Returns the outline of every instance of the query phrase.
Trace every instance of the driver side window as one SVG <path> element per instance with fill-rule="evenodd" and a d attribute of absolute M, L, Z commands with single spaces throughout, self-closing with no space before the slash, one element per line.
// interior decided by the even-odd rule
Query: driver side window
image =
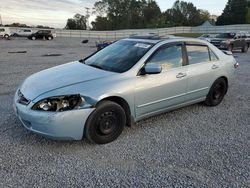
<path fill-rule="evenodd" d="M 160 48 L 150 59 L 148 63 L 152 63 L 161 65 L 161 66 L 163 70 L 167 70 L 175 68 L 181 67 L 183 63 L 182 52 L 182 45 L 174 45 L 172 46 L 168 46 Z"/>

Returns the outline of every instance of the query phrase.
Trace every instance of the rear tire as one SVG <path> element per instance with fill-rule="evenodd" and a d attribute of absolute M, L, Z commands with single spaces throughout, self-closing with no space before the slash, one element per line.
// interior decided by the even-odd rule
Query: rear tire
<path fill-rule="evenodd" d="M 36 37 L 34 36 L 31 37 L 32 40 L 36 40 Z"/>
<path fill-rule="evenodd" d="M 103 101 L 98 105 L 96 109 L 89 117 L 85 126 L 84 134 L 85 136 L 90 142 L 98 144 L 106 144 L 111 142 L 118 138 L 122 132 L 126 123 L 126 115 L 122 107 L 116 103 L 109 101 Z"/>
<path fill-rule="evenodd" d="M 220 78 L 216 80 L 210 89 L 209 94 L 208 93 L 207 97 L 205 101 L 205 104 L 208 106 L 216 106 L 220 104 L 224 98 L 225 94 L 227 93 L 228 87 L 225 79 L 221 78 Z"/>
<path fill-rule="evenodd" d="M 52 40 L 52 36 L 51 38 L 50 36 L 46 39 L 51 40 Z"/>

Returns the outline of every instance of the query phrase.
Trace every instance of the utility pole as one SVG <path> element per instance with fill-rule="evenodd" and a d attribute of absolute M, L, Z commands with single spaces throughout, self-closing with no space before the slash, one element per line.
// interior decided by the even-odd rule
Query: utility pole
<path fill-rule="evenodd" d="M 2 26 L 2 17 L 0 13 L 0 26 Z"/>
<path fill-rule="evenodd" d="M 90 30 L 90 20 L 89 22 L 90 15 L 93 15 L 93 13 L 95 10 L 95 8 L 93 8 L 85 7 L 86 13 L 87 26 L 87 30 Z"/>
<path fill-rule="evenodd" d="M 1 5 L 0 7 L 0 26 L 2 26 L 2 20 L 1 9 Z"/>
<path fill-rule="evenodd" d="M 86 15 L 87 25 L 87 30 L 91 29 L 90 28 L 89 18 L 90 16 L 90 8 L 86 7 L 85 6 L 86 11 Z"/>

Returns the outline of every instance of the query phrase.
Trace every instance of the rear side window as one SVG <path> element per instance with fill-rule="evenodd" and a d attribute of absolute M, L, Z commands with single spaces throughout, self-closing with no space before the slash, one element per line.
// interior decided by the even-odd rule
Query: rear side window
<path fill-rule="evenodd" d="M 209 62 L 210 60 L 209 50 L 207 46 L 197 45 L 186 45 L 189 62 L 189 65 L 205 62 Z"/>
<path fill-rule="evenodd" d="M 179 67 L 181 67 L 183 63 L 182 52 L 182 46 L 180 45 L 175 45 L 171 46 L 168 46 L 160 48 L 151 58 L 148 63 L 152 63 L 161 65 L 162 69 L 168 70 L 171 69 Z"/>
<path fill-rule="evenodd" d="M 4 32 L 6 30 L 1 28 L 0 31 L 0 32 Z"/>

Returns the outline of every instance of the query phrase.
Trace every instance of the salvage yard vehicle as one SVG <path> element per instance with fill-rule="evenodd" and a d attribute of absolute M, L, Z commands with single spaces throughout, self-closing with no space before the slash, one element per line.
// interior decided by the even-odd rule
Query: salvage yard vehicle
<path fill-rule="evenodd" d="M 97 42 L 96 43 L 97 51 L 99 51 L 108 46 L 111 44 L 112 44 L 117 41 L 99 41 Z"/>
<path fill-rule="evenodd" d="M 211 39 L 215 37 L 214 36 L 213 34 L 204 34 L 199 37 L 198 38 L 206 41 L 211 42 Z"/>
<path fill-rule="evenodd" d="M 11 36 L 11 33 L 9 28 L 5 27 L 0 27 L 0 37 L 7 39 Z"/>
<path fill-rule="evenodd" d="M 225 50 L 231 51 L 239 49 L 244 53 L 247 52 L 250 44 L 250 41 L 247 37 L 246 33 L 242 32 L 236 33 L 232 32 L 228 32 L 226 33 L 222 33 L 217 35 L 215 38 L 211 39 L 211 43 L 220 49 Z"/>
<path fill-rule="evenodd" d="M 21 29 L 19 30 L 12 35 L 15 37 L 27 37 L 31 35 L 32 35 L 33 31 L 30 29 Z"/>
<path fill-rule="evenodd" d="M 238 65 L 231 53 L 224 53 L 206 41 L 188 38 L 152 38 L 145 36 L 138 39 L 136 37 L 120 40 L 95 53 L 84 59 L 45 70 L 34 74 L 29 77 L 18 87 L 14 97 L 14 109 L 21 122 L 26 129 L 49 138 L 60 140 L 79 140 L 86 138 L 90 141 L 97 144 L 105 144 L 114 141 L 122 132 L 126 124 L 130 126 L 142 119 L 182 107 L 201 102 L 209 106 L 216 106 L 221 103 L 234 79 L 234 73 Z"/>
<path fill-rule="evenodd" d="M 51 30 L 41 30 L 37 31 L 38 32 L 31 34 L 29 37 L 28 35 L 28 39 L 35 40 L 39 39 L 48 40 L 52 40 L 55 36 L 52 32 Z"/>

